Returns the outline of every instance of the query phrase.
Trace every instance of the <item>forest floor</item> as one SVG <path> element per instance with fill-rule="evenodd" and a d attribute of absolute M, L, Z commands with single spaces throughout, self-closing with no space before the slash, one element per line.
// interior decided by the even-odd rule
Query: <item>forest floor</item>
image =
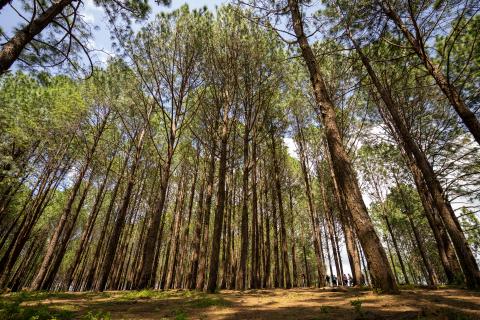
<path fill-rule="evenodd" d="M 266 319 L 270 320 L 283 319 L 447 319 L 463 320 L 468 319 L 480 319 L 480 292 L 446 288 L 434 290 L 422 289 L 403 289 L 399 295 L 379 295 L 369 291 L 358 289 L 327 289 L 297 288 L 288 290 L 281 289 L 269 290 L 249 290 L 244 292 L 224 290 L 217 294 L 207 294 L 190 291 L 112 291 L 100 293 L 89 292 L 81 293 L 66 293 L 28 292 L 5 294 L 0 295 L 0 319 L 7 319 L 48 319 L 162 319 L 184 320 L 189 319 L 233 319 Z"/>

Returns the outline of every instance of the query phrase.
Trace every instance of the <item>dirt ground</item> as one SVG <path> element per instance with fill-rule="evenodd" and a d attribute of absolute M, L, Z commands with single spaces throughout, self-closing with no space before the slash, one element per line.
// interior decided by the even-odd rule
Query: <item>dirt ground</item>
<path fill-rule="evenodd" d="M 105 316 L 114 319 L 173 319 L 177 320 L 192 319 L 232 320 L 237 319 L 265 319 L 269 320 L 284 319 L 451 319 L 459 320 L 470 319 L 480 319 L 480 292 L 475 292 L 457 289 L 442 289 L 432 290 L 420 289 L 404 290 L 398 295 L 378 295 L 369 291 L 351 289 L 345 290 L 299 288 L 290 290 L 278 289 L 274 290 L 224 291 L 218 294 L 206 294 L 188 291 L 154 291 L 87 293 L 40 293 L 36 295 L 24 296 L 21 305 L 27 307 L 32 306 L 46 306 L 50 309 L 69 310 L 73 319 L 101 319 Z M 0 299 L 13 299 L 15 295 L 1 295 Z"/>

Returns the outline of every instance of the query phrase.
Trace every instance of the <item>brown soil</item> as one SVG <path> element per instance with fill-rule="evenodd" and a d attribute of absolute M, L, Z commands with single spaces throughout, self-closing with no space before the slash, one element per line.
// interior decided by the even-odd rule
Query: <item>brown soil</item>
<path fill-rule="evenodd" d="M 265 319 L 269 320 L 284 319 L 440 319 L 480 319 L 480 292 L 475 292 L 457 289 L 442 289 L 434 290 L 420 289 L 404 290 L 398 295 L 378 295 L 371 292 L 353 289 L 345 290 L 331 290 L 304 288 L 301 289 L 251 290 L 243 292 L 226 290 L 218 294 L 209 295 L 182 291 L 171 291 L 160 293 L 150 291 L 145 294 L 125 296 L 125 292 L 109 292 L 105 294 L 86 293 L 74 294 L 63 294 L 59 297 L 44 299 L 30 303 L 41 303 L 53 308 L 67 308 L 75 311 L 79 318 L 89 311 L 97 312 L 101 310 L 110 313 L 112 319 L 210 319 L 214 320 L 247 319 Z M 355 311 L 355 304 L 361 306 Z"/>

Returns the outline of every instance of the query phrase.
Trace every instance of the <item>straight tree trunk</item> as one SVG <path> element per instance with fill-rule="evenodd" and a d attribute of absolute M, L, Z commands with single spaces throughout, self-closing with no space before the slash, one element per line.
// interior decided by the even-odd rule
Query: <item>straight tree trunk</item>
<path fill-rule="evenodd" d="M 107 231 L 109 226 L 113 210 L 121 183 L 125 174 L 129 160 L 129 156 L 133 144 L 131 144 L 125 160 L 124 160 L 120 174 L 115 184 L 108 207 L 106 212 L 106 216 L 101 230 L 99 239 L 92 259 L 92 263 L 87 274 L 84 288 L 87 290 L 94 288 L 94 282 L 95 274 L 103 272 L 99 268 L 101 265 L 100 261 L 101 257 L 101 252 L 103 247 L 104 241 L 107 235 Z"/>
<path fill-rule="evenodd" d="M 394 275 L 396 280 L 398 284 L 399 282 L 399 281 L 393 257 L 390 247 L 390 245 L 388 239 L 385 239 L 385 241 L 387 245 L 387 249 L 390 259 Z"/>
<path fill-rule="evenodd" d="M 105 258 L 98 283 L 96 289 L 102 291 L 105 289 L 108 279 L 111 273 L 112 264 L 113 264 L 118 243 L 122 231 L 125 224 L 125 220 L 131 199 L 136 177 L 136 172 L 140 164 L 141 157 L 146 129 L 144 127 L 138 136 L 135 148 L 135 155 L 134 160 L 129 172 L 127 184 L 122 200 L 119 211 L 117 215 L 111 236 L 105 254 Z"/>
<path fill-rule="evenodd" d="M 271 268 L 271 252 L 270 229 L 270 220 L 269 215 L 266 209 L 268 201 L 268 188 L 265 184 L 264 193 L 264 208 L 265 208 L 263 213 L 265 217 L 265 257 L 264 270 L 264 274 L 262 282 L 263 282 L 262 287 L 267 288 L 269 285 L 270 274 Z"/>
<path fill-rule="evenodd" d="M 290 229 L 292 242 L 291 248 L 292 262 L 292 267 L 293 277 L 292 286 L 297 288 L 298 284 L 298 275 L 296 257 L 296 248 L 294 226 L 295 222 L 293 204 L 292 190 L 293 189 L 289 188 L 289 203 L 291 219 Z"/>
<path fill-rule="evenodd" d="M 192 290 L 196 288 L 196 282 L 198 270 L 198 263 L 200 252 L 200 246 L 202 231 L 203 217 L 203 213 L 205 186 L 205 177 L 204 177 L 201 184 L 198 202 L 198 206 L 197 213 L 194 235 L 193 236 L 192 253 L 190 263 L 190 270 L 189 275 L 187 281 L 187 287 Z"/>
<path fill-rule="evenodd" d="M 404 193 L 398 180 L 396 174 L 393 175 L 397 184 L 397 188 L 399 189 L 404 209 L 405 209 L 405 213 L 408 219 L 414 235 L 416 243 L 422 258 L 422 260 L 427 272 L 427 282 L 429 286 L 434 287 L 437 285 L 438 281 L 436 274 L 427 256 L 426 249 L 424 244 L 422 240 L 418 229 L 415 224 L 413 220 L 411 211 L 410 207 L 406 201 Z"/>
<path fill-rule="evenodd" d="M 56 249 L 56 253 L 50 264 L 49 268 L 41 287 L 42 290 L 47 290 L 51 289 L 54 280 L 64 256 L 72 233 L 86 197 L 90 188 L 92 184 L 92 181 L 95 175 L 94 173 L 94 169 L 92 169 L 89 180 L 88 180 L 80 198 L 76 209 L 72 217 L 67 221 L 63 235 L 58 247 Z"/>
<path fill-rule="evenodd" d="M 89 239 L 95 224 L 100 208 L 102 202 L 104 198 L 104 190 L 108 180 L 111 167 L 114 161 L 115 157 L 113 157 L 109 162 L 103 181 L 99 189 L 95 198 L 94 204 L 84 229 L 77 249 L 75 255 L 73 262 L 69 268 L 67 272 L 65 283 L 65 289 L 70 291 L 70 287 L 73 280 L 73 276 L 77 269 L 80 261 L 81 256 L 84 252 L 88 239 Z"/>
<path fill-rule="evenodd" d="M 257 148 L 255 134 L 254 134 L 252 150 L 252 221 L 251 228 L 252 232 L 251 239 L 251 269 L 250 288 L 260 288 L 260 253 L 259 248 L 258 215 L 258 208 L 257 179 Z"/>
<path fill-rule="evenodd" d="M 327 160 L 331 179 L 333 188 L 333 194 L 335 203 L 340 214 L 340 218 L 342 223 L 343 230 L 345 237 L 347 252 L 352 273 L 352 277 L 355 285 L 360 285 L 362 281 L 361 278 L 361 261 L 357 245 L 355 239 L 355 234 L 353 228 L 352 229 L 351 217 L 348 211 L 348 209 L 342 194 L 339 189 L 334 176 L 333 166 L 331 163 L 330 158 L 327 157 Z M 319 165 L 317 162 L 317 174 L 321 179 L 321 174 Z"/>
<path fill-rule="evenodd" d="M 179 201 L 178 206 L 175 211 L 173 233 L 171 234 L 171 238 L 172 242 L 170 251 L 171 253 L 171 263 L 164 266 L 168 268 L 168 270 L 166 282 L 165 289 L 170 289 L 173 287 L 175 275 L 176 270 L 178 261 L 179 244 L 181 228 L 182 220 L 182 216 L 186 190 L 187 185 L 183 176 L 181 186 L 179 186 Z"/>
<path fill-rule="evenodd" d="M 383 216 L 387 226 L 387 229 L 390 235 L 398 260 L 400 264 L 401 270 L 404 277 L 404 280 L 406 284 L 410 284 L 403 260 L 394 234 L 393 231 L 391 224 L 385 212 L 384 216 Z"/>
<path fill-rule="evenodd" d="M 237 286 L 239 290 L 245 290 L 246 288 L 247 269 L 248 247 L 249 246 L 248 239 L 248 217 L 249 195 L 249 174 L 250 170 L 249 147 L 249 125 L 246 123 L 243 141 L 243 164 L 242 187 L 243 198 L 242 201 L 241 230 L 241 241 L 240 258 L 239 265 L 238 284 Z"/>
<path fill-rule="evenodd" d="M 147 225 L 147 233 L 141 261 L 142 261 L 139 270 L 139 278 L 136 287 L 138 289 L 153 288 L 156 281 L 156 270 L 157 266 L 155 262 L 155 253 L 157 249 L 157 241 L 162 217 L 164 209 L 170 176 L 170 170 L 173 154 L 173 145 L 169 144 L 167 155 L 167 159 L 162 172 L 161 181 L 160 193 L 157 204 L 152 216 L 151 216 Z"/>
<path fill-rule="evenodd" d="M 299 123 L 298 118 L 296 118 L 297 130 L 299 134 L 298 144 L 299 148 L 300 162 L 305 185 L 305 193 L 306 193 L 312 230 L 314 241 L 314 246 L 317 263 L 318 277 L 319 281 L 318 284 L 321 288 L 325 283 L 325 272 L 324 259 L 322 259 L 321 250 L 322 245 L 321 233 L 318 228 L 318 224 L 316 220 L 316 216 L 317 216 L 314 204 L 313 199 L 311 188 L 311 184 L 308 172 L 307 163 L 305 152 L 305 141 L 302 128 L 301 128 Z"/>
<path fill-rule="evenodd" d="M 283 203 L 283 199 L 281 187 L 281 181 L 279 163 L 278 156 L 276 150 L 276 142 L 272 131 L 271 138 L 273 159 L 274 175 L 275 186 L 276 196 L 278 203 L 278 209 L 280 220 L 281 247 L 282 255 L 282 259 L 283 273 L 285 281 L 284 287 L 288 289 L 291 288 L 291 280 L 290 269 L 288 261 L 288 255 L 287 236 L 285 222 L 285 217 Z"/>
<path fill-rule="evenodd" d="M 210 159 L 207 180 L 207 191 L 205 203 L 205 207 L 203 215 L 203 235 L 201 243 L 201 248 L 198 266 L 198 274 L 196 280 L 196 289 L 201 291 L 204 288 L 206 275 L 207 257 L 209 233 L 210 215 L 212 203 L 214 183 L 215 173 L 215 164 L 216 142 L 214 142 Z"/>
<path fill-rule="evenodd" d="M 274 260 L 274 267 L 273 282 L 274 288 L 279 288 L 282 282 L 283 285 L 283 281 L 280 281 L 280 273 L 281 275 L 280 267 L 279 248 L 278 225 L 277 210 L 275 200 L 275 195 L 272 187 L 271 195 L 272 217 L 272 225 L 274 233 L 274 242 L 273 246 Z"/>
<path fill-rule="evenodd" d="M 222 228 L 225 205 L 226 184 L 227 162 L 227 153 L 229 136 L 228 121 L 228 114 L 227 110 L 224 110 L 224 115 L 220 146 L 219 175 L 217 189 L 217 205 L 214 220 L 214 228 L 212 238 L 212 247 L 210 255 L 210 264 L 207 288 L 207 292 L 214 293 L 217 287 L 217 281 L 219 266 L 219 259 L 221 239 Z"/>
<path fill-rule="evenodd" d="M 462 271 L 457 259 L 453 246 L 443 223 L 435 208 L 428 189 L 424 181 L 419 168 L 415 163 L 411 154 L 408 154 L 408 165 L 413 176 L 424 210 L 425 215 L 428 221 L 435 238 L 437 247 L 442 265 L 447 279 L 447 283 L 452 284 L 459 279 L 463 279 Z"/>

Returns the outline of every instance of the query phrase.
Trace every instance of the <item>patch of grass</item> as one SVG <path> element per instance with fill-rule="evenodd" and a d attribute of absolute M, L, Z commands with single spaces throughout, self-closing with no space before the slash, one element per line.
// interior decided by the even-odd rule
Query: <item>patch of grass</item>
<path fill-rule="evenodd" d="M 175 320 L 187 320 L 188 318 L 186 314 L 183 310 L 177 310 L 175 313 Z"/>
<path fill-rule="evenodd" d="M 413 284 L 403 284 L 399 285 L 399 287 L 401 290 L 411 290 L 418 289 L 418 286 L 417 286 Z"/>
<path fill-rule="evenodd" d="M 362 314 L 363 312 L 361 306 L 362 308 L 362 303 L 364 302 L 359 299 L 355 299 L 357 300 L 351 300 L 350 303 L 354 309 L 357 314 Z"/>
<path fill-rule="evenodd" d="M 195 292 L 187 290 L 179 290 L 175 291 L 171 290 L 166 291 L 152 290 L 142 290 L 138 291 L 132 291 L 122 292 L 118 295 L 115 296 L 115 300 L 126 301 L 130 300 L 147 299 L 163 299 L 175 297 L 184 297 L 188 298 L 193 297 L 197 295 Z"/>
<path fill-rule="evenodd" d="M 331 307 L 329 306 L 321 306 L 320 308 L 320 312 L 323 313 L 329 313 L 331 311 Z"/>
<path fill-rule="evenodd" d="M 122 293 L 119 297 L 120 299 L 125 300 L 147 299 L 151 299 L 155 297 L 157 297 L 159 292 L 152 290 L 143 290 L 139 291 L 130 291 Z"/>
<path fill-rule="evenodd" d="M 34 306 L 22 306 L 19 298 L 17 301 L 11 302 L 0 301 L 0 319 L 7 320 L 54 320 L 73 319 L 73 312 L 67 310 L 63 310 L 53 309 L 41 304 Z"/>
<path fill-rule="evenodd" d="M 216 297 L 212 297 L 204 296 L 206 297 L 201 297 L 193 300 L 189 302 L 189 306 L 196 308 L 207 308 L 212 306 L 225 307 L 229 306 L 232 304 L 230 302 L 224 299 Z"/>
<path fill-rule="evenodd" d="M 90 311 L 80 319 L 85 320 L 110 320 L 111 318 L 110 313 L 108 312 L 100 311 L 94 312 Z"/>
<path fill-rule="evenodd" d="M 63 299 L 82 298 L 85 294 L 77 294 L 62 292 L 57 292 L 37 291 L 31 292 L 23 291 L 15 292 L 10 294 L 5 297 L 8 299 L 18 300 L 25 301 L 36 301 L 48 299 Z"/>

